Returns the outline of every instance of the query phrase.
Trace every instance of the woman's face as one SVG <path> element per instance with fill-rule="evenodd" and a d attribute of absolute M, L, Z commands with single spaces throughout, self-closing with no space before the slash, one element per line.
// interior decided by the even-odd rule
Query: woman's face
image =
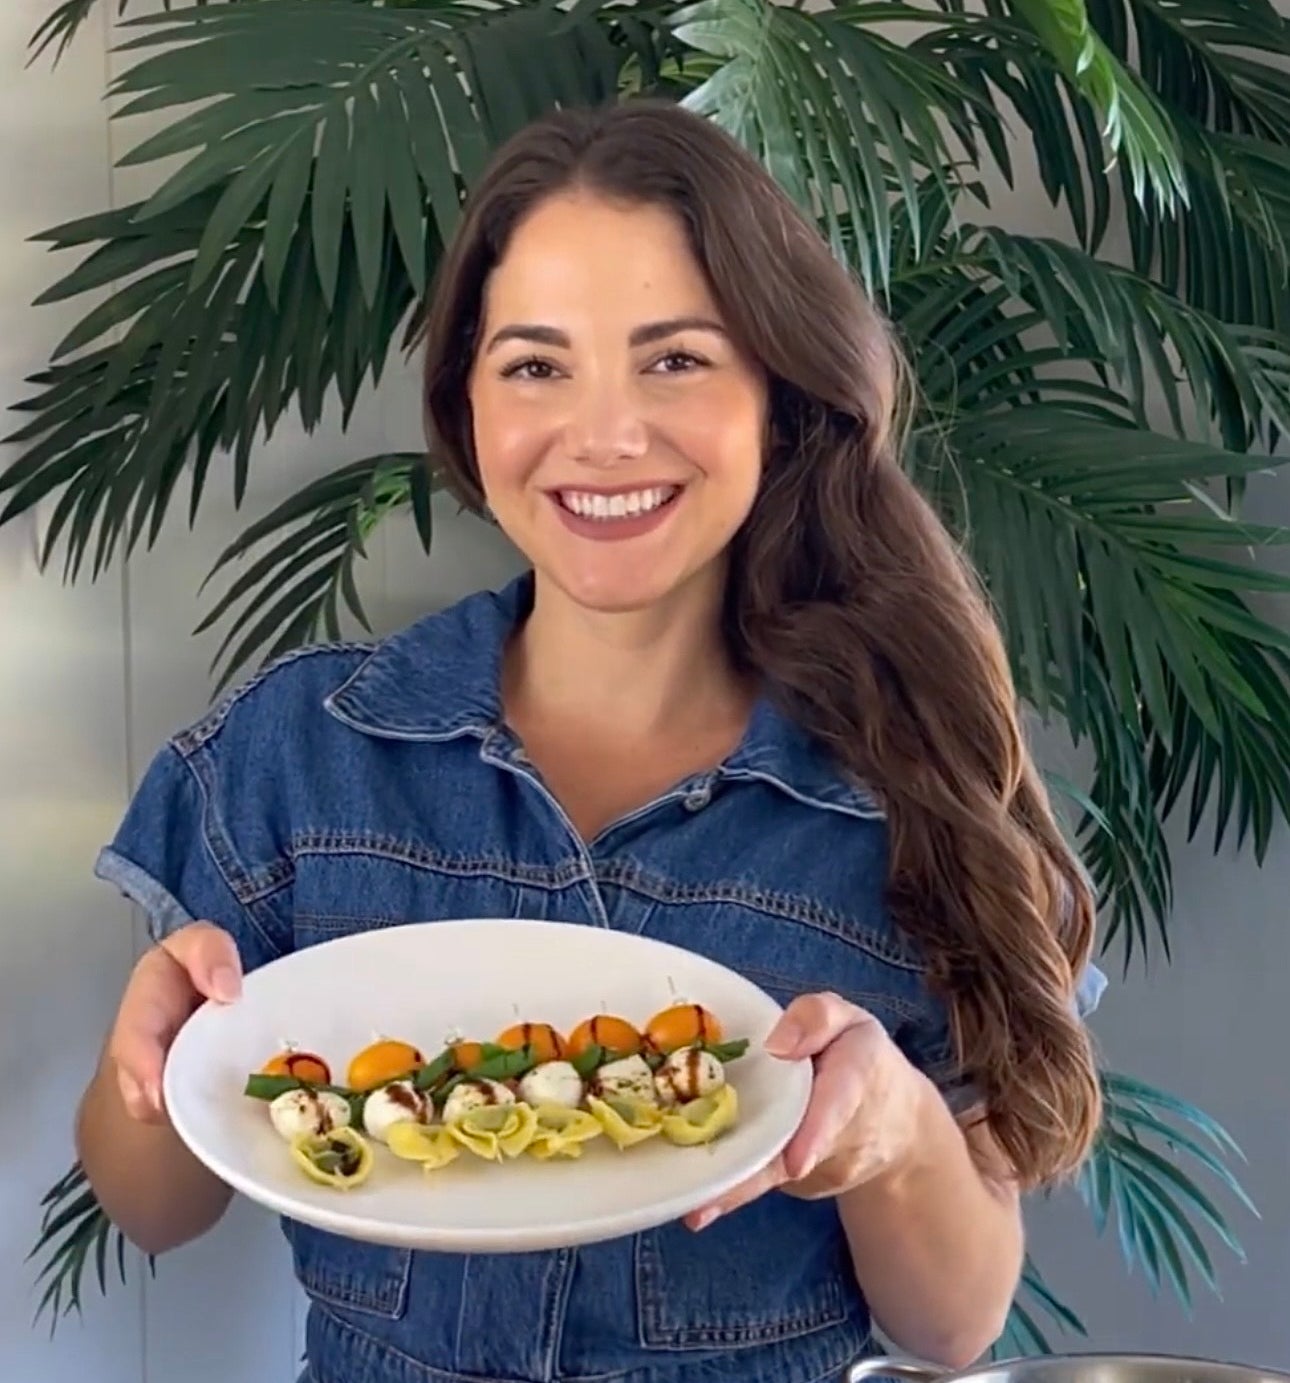
<path fill-rule="evenodd" d="M 476 453 L 486 501 L 500 525 L 540 574 L 581 606 L 602 611 L 641 610 L 691 587 L 720 586 L 725 548 L 749 512 L 759 485 L 768 396 L 761 369 L 734 348 L 680 222 L 663 207 L 613 203 L 586 192 L 548 198 L 520 223 L 485 289 L 479 351 L 469 381 Z"/>

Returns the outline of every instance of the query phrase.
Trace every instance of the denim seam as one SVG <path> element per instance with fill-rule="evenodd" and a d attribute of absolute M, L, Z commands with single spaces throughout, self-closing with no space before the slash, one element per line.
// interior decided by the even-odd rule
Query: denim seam
<path fill-rule="evenodd" d="M 732 781 L 760 781 L 770 784 L 804 805 L 820 810 L 831 811 L 861 820 L 872 821 L 886 821 L 887 814 L 869 790 L 847 782 L 844 787 L 857 798 L 860 805 L 843 801 L 831 801 L 798 788 L 779 775 L 765 770 L 737 767 L 721 769 L 721 776 Z"/>
<path fill-rule="evenodd" d="M 599 872 L 603 883 L 612 884 L 657 902 L 703 905 L 726 902 L 747 906 L 773 916 L 803 923 L 898 968 L 921 972 L 923 967 L 891 943 L 870 930 L 859 928 L 834 913 L 815 904 L 733 882 L 699 886 L 673 883 L 645 873 L 636 864 L 610 861 Z"/>
<path fill-rule="evenodd" d="M 282 884 L 269 891 L 253 885 L 251 876 L 243 865 L 215 806 L 213 776 L 209 752 L 205 750 L 182 760 L 192 774 L 203 802 L 201 825 L 202 840 L 226 886 L 243 911 L 249 923 L 274 955 L 281 956 L 283 951 L 259 916 L 262 910 L 267 912 L 267 898 L 280 889 Z"/>
<path fill-rule="evenodd" d="M 304 1291 L 317 1302 L 363 1313 L 381 1319 L 398 1320 L 406 1313 L 413 1255 L 409 1249 L 389 1251 L 399 1255 L 399 1270 L 384 1276 L 379 1286 L 365 1286 L 352 1279 L 332 1278 L 311 1269 L 302 1257 L 297 1256 L 297 1275 Z"/>
<path fill-rule="evenodd" d="M 425 1362 L 338 1315 L 323 1303 L 315 1303 L 314 1308 L 334 1328 L 346 1333 L 370 1352 L 388 1355 L 431 1383 L 532 1383 L 532 1380 L 479 1375 L 439 1368 Z M 625 1368 L 591 1374 L 569 1374 L 560 1376 L 560 1383 L 614 1383 L 618 1380 L 641 1376 L 649 1372 L 652 1365 L 647 1359 Z M 840 1370 L 834 1365 L 812 1378 L 809 1383 L 820 1383 L 839 1376 Z M 835 1324 L 843 1326 L 854 1322 L 855 1317 L 848 1315 Z M 865 1340 L 873 1339 L 870 1331 Z"/>
<path fill-rule="evenodd" d="M 609 861 L 596 867 L 596 881 L 624 889 L 657 902 L 703 906 L 721 902 L 750 907 L 773 917 L 800 922 L 891 965 L 918 973 L 922 967 L 872 931 L 856 928 L 837 915 L 814 904 L 729 881 L 700 885 L 675 884 L 647 875 L 634 864 Z M 310 830 L 294 833 L 291 844 L 293 859 L 305 855 L 368 855 L 432 872 L 438 871 L 458 877 L 495 877 L 509 883 L 528 885 L 555 891 L 589 881 L 583 862 L 571 859 L 557 866 L 525 866 L 499 855 L 453 856 L 376 833 Z M 343 914 L 324 914 L 341 919 Z"/>
<path fill-rule="evenodd" d="M 171 742 L 180 754 L 186 758 L 199 750 L 218 734 L 234 707 L 255 690 L 278 670 L 295 662 L 316 656 L 375 652 L 376 645 L 359 642 L 346 642 L 340 641 L 314 644 L 288 651 L 266 665 L 254 676 L 226 696 L 195 723 L 173 736 Z"/>
<path fill-rule="evenodd" d="M 824 980 L 804 980 L 800 977 L 763 967 L 740 965 L 739 972 L 764 988 L 788 990 L 794 994 L 817 992 L 836 992 L 850 1002 L 862 1008 L 876 1010 L 888 1009 L 905 1022 L 918 1022 L 926 1018 L 924 1010 L 911 1001 L 881 991 L 842 989 L 833 982 Z"/>
<path fill-rule="evenodd" d="M 611 1383 L 642 1371 L 641 1366 L 633 1366 L 632 1368 L 596 1374 L 563 1375 L 559 1383 Z M 825 1380 L 837 1380 L 844 1374 L 848 1364 L 841 1367 L 831 1365 L 805 1382 L 807 1383 L 825 1383 Z M 872 1339 L 872 1331 L 866 1337 L 866 1342 Z"/>
<path fill-rule="evenodd" d="M 834 1278 L 827 1280 L 820 1305 L 790 1315 L 726 1326 L 670 1326 L 665 1324 L 660 1306 L 663 1294 L 656 1283 L 662 1271 L 651 1264 L 651 1235 L 643 1234 L 637 1238 L 633 1257 L 637 1299 L 639 1344 L 647 1349 L 697 1350 L 721 1345 L 768 1344 L 797 1338 L 845 1323 L 848 1317 L 841 1289 Z"/>
<path fill-rule="evenodd" d="M 552 1252 L 544 1285 L 547 1302 L 542 1325 L 545 1341 L 542 1375 L 546 1381 L 556 1378 L 558 1361 L 562 1351 L 564 1329 L 569 1293 L 572 1283 L 576 1249 L 564 1249 Z"/>
<path fill-rule="evenodd" d="M 523 865 L 507 859 L 504 855 L 448 856 L 441 852 L 379 834 L 364 832 L 305 830 L 292 835 L 291 849 L 294 859 L 306 855 L 368 855 L 432 872 L 441 872 L 463 877 L 493 876 L 510 883 L 523 884 L 555 890 L 586 882 L 587 872 L 581 861 L 573 859 L 556 866 Z"/>
<path fill-rule="evenodd" d="M 318 1303 L 317 1308 L 333 1325 L 355 1337 L 371 1350 L 386 1354 L 415 1370 L 425 1378 L 440 1383 L 532 1383 L 532 1380 L 514 1379 L 463 1373 L 448 1369 L 442 1369 L 418 1359 L 397 1346 L 386 1341 L 338 1315 L 323 1303 Z"/>

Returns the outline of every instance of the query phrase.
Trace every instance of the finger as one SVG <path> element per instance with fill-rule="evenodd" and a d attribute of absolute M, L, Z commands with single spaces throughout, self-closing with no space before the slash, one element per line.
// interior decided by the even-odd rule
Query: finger
<path fill-rule="evenodd" d="M 694 1231 L 703 1230 L 719 1217 L 743 1206 L 781 1185 L 788 1179 L 782 1157 L 777 1157 L 760 1171 L 736 1186 L 715 1201 L 685 1217 L 684 1223 Z"/>
<path fill-rule="evenodd" d="M 843 1133 L 862 1105 L 866 1090 L 867 1053 L 861 1032 L 853 1030 L 844 1034 L 816 1059 L 812 1094 L 802 1120 L 782 1155 L 788 1175 L 793 1180 L 803 1179 L 835 1149 Z"/>
<path fill-rule="evenodd" d="M 787 1059 L 801 1058 L 819 1053 L 848 1029 L 862 1023 L 875 1021 L 870 1014 L 830 991 L 799 996 L 790 1003 L 766 1039 L 765 1048 L 772 1055 Z"/>
<path fill-rule="evenodd" d="M 129 1109 L 140 1117 L 162 1113 L 162 1072 L 167 1049 L 194 1006 L 195 992 L 185 969 L 164 949 L 156 946 L 139 960 L 126 988 L 109 1045 L 109 1053 L 118 1071 L 122 1097 Z"/>
<path fill-rule="evenodd" d="M 241 991 L 242 971 L 237 947 L 232 937 L 226 930 L 205 921 L 197 921 L 178 929 L 161 940 L 160 947 L 182 967 L 199 995 L 221 1003 L 230 1003 L 239 997 Z"/>
<path fill-rule="evenodd" d="M 149 993 L 146 986 L 132 986 L 123 1004 L 110 1047 L 110 1055 L 115 1065 L 123 1101 L 133 1117 L 144 1119 L 160 1117 L 163 1109 L 162 1078 L 165 1054 L 182 1019 L 162 995 Z"/>

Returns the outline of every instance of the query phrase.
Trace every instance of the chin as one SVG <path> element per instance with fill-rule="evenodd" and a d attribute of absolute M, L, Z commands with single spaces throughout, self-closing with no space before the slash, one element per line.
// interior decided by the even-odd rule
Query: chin
<path fill-rule="evenodd" d="M 663 604 L 693 582 L 694 573 L 680 572 L 673 575 L 660 571 L 657 565 L 644 569 L 631 570 L 628 563 L 614 569 L 577 571 L 557 568 L 548 570 L 548 575 L 570 601 L 586 610 L 607 614 L 637 613 Z"/>

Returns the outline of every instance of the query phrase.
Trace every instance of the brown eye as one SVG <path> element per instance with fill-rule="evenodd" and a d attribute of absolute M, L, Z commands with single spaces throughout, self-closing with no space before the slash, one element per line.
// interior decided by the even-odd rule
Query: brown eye
<path fill-rule="evenodd" d="M 538 381 L 548 380 L 556 376 L 556 368 L 550 362 L 535 358 L 526 358 L 508 364 L 501 372 L 503 379 L 516 377 Z"/>
<path fill-rule="evenodd" d="M 651 368 L 658 370 L 663 373 L 685 373 L 702 366 L 706 363 L 691 353 L 684 351 L 670 351 L 658 359 Z"/>

